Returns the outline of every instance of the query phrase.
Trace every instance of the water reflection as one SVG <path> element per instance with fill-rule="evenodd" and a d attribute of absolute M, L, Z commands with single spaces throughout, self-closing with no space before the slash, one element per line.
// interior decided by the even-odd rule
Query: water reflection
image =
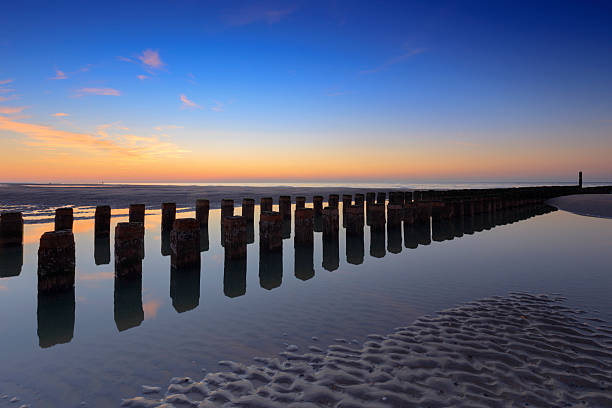
<path fill-rule="evenodd" d="M 259 276 L 260 286 L 265 289 L 270 290 L 282 286 L 283 266 L 282 251 L 270 251 L 260 250 L 259 265 Z"/>
<path fill-rule="evenodd" d="M 400 227 L 388 228 L 383 224 L 374 229 L 370 228 L 369 253 L 372 258 L 383 258 L 387 252 L 394 254 L 401 253 L 402 247 L 413 249 L 436 242 L 449 241 L 480 231 L 515 222 L 555 210 L 550 207 L 541 206 L 529 208 L 512 208 L 489 213 L 445 218 L 435 213 L 433 218 L 424 218 L 415 223 L 403 222 Z M 140 238 L 130 246 L 130 256 L 127 263 L 116 265 L 116 275 L 135 275 L 131 278 L 117 277 L 114 282 L 114 318 L 117 329 L 121 331 L 140 326 L 144 318 L 142 297 L 141 244 Z M 40 347 L 47 347 L 71 341 L 74 332 L 75 312 L 75 293 L 73 288 L 65 292 L 39 295 L 37 316 Z M 176 270 L 170 268 L 170 295 L 174 309 L 180 313 L 199 307 L 201 273 L 199 268 L 182 269 Z M 283 251 L 259 251 L 259 283 L 262 289 L 270 290 L 280 287 L 283 282 Z M 225 258 L 223 284 L 223 291 L 226 297 L 235 298 L 246 294 L 247 260 Z M 303 281 L 311 279 L 315 276 L 314 245 L 297 245 L 294 240 L 294 277 Z M 0 277 L 19 276 L 23 262 L 23 246 L 19 247 L 0 248 Z M 364 264 L 367 235 L 351 230 L 352 234 L 347 232 L 345 241 L 346 263 L 354 265 Z M 339 237 L 325 238 L 318 233 L 315 239 L 322 239 L 322 267 L 331 273 L 340 267 L 339 250 L 340 246 Z M 110 240 L 107 236 L 94 238 L 94 257 L 96 265 L 110 264 Z M 209 251 L 209 237 L 208 226 L 200 228 L 200 251 Z M 161 235 L 161 252 L 163 256 L 169 255 L 170 233 L 163 231 Z M 291 237 L 291 220 L 286 218 L 283 222 L 282 229 L 283 238 Z M 252 243 L 255 239 L 254 223 L 247 223 L 248 241 Z M 322 217 L 314 217 L 314 229 L 322 231 Z"/>
<path fill-rule="evenodd" d="M 60 344 L 69 343 L 72 339 L 74 334 L 75 318 L 75 293 L 74 288 L 62 292 L 52 293 L 38 293 L 37 321 L 37 332 L 39 340 L 39 347 L 45 348 Z"/>
<path fill-rule="evenodd" d="M 140 325 L 144 319 L 144 313 L 142 301 L 142 276 L 125 278 L 116 277 L 114 283 L 114 318 L 117 329 L 121 332 Z"/>
<path fill-rule="evenodd" d="M 170 256 L 171 254 L 171 230 L 162 230 L 161 233 L 161 255 L 164 256 Z"/>
<path fill-rule="evenodd" d="M 238 297 L 246 294 L 246 276 L 247 264 L 246 259 L 231 259 L 225 256 L 224 269 L 224 284 L 223 288 L 225 296 L 232 298 Z"/>
<path fill-rule="evenodd" d="M 364 259 L 364 237 L 363 232 L 360 234 L 346 234 L 346 257 L 347 263 L 355 265 L 359 265 L 363 263 Z"/>
<path fill-rule="evenodd" d="M 388 252 L 395 254 L 401 253 L 402 249 L 402 234 L 401 225 L 396 227 L 389 227 L 387 230 L 387 248 Z"/>
<path fill-rule="evenodd" d="M 295 277 L 301 280 L 305 281 L 314 277 L 315 273 L 314 268 L 314 261 L 313 246 L 301 246 L 299 245 L 295 247 L 294 254 L 294 271 Z"/>
<path fill-rule="evenodd" d="M 370 240 L 370 256 L 377 258 L 381 258 L 386 255 L 385 242 L 385 228 L 381 229 L 371 229 L 370 232 L 371 233 Z"/>
<path fill-rule="evenodd" d="M 338 236 L 334 237 L 324 238 L 322 242 L 323 246 L 322 263 L 322 267 L 326 270 L 331 272 L 339 268 L 339 245 Z"/>
<path fill-rule="evenodd" d="M 110 263 L 111 256 L 110 249 L 110 236 L 96 236 L 94 239 L 94 260 L 96 265 L 105 265 Z"/>
<path fill-rule="evenodd" d="M 200 252 L 204 252 L 209 250 L 209 240 L 208 225 L 205 225 L 200 227 Z"/>
<path fill-rule="evenodd" d="M 19 276 L 21 272 L 23 264 L 23 244 L 18 246 L 4 247 L 0 246 L 0 278 L 12 277 Z"/>
<path fill-rule="evenodd" d="M 172 300 L 172 304 L 174 308 L 179 314 L 196 308 L 199 304 L 200 292 L 200 268 L 196 268 L 192 267 L 179 269 L 171 268 L 170 275 L 170 296 Z"/>

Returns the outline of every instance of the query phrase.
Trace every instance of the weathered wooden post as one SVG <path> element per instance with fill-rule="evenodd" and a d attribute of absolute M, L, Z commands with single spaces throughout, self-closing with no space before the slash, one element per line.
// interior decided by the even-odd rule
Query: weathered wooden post
<path fill-rule="evenodd" d="M 386 193 L 384 192 L 379 192 L 378 191 L 377 196 L 376 204 L 383 204 L 383 206 L 386 202 Z"/>
<path fill-rule="evenodd" d="M 291 197 L 289 196 L 280 196 L 279 199 L 279 211 L 281 215 L 284 219 L 290 219 L 291 217 Z"/>
<path fill-rule="evenodd" d="M 252 223 L 254 220 L 254 214 L 255 200 L 250 198 L 244 198 L 242 202 L 242 216 L 246 218 L 247 223 Z"/>
<path fill-rule="evenodd" d="M 115 243 L 114 247 L 115 257 L 115 277 L 138 277 L 142 275 L 142 248 L 143 244 L 142 240 L 144 227 L 142 223 L 136 222 L 132 223 L 121 222 L 116 225 L 115 232 Z"/>
<path fill-rule="evenodd" d="M 356 194 L 355 195 L 355 199 L 354 201 L 356 206 L 360 206 L 363 210 L 365 199 L 364 194 L 358 193 Z"/>
<path fill-rule="evenodd" d="M 380 204 L 378 203 L 370 205 L 369 213 L 368 215 L 370 223 L 371 230 L 382 230 L 384 233 L 385 227 L 385 204 Z"/>
<path fill-rule="evenodd" d="M 283 221 L 280 212 L 263 211 L 260 216 L 259 226 L 260 236 L 260 248 L 265 251 L 278 251 L 282 250 L 282 227 Z"/>
<path fill-rule="evenodd" d="M 210 204 L 208 199 L 197 199 L 196 202 L 196 218 L 200 226 L 200 228 L 207 227 L 208 223 Z"/>
<path fill-rule="evenodd" d="M 176 219 L 173 226 L 170 238 L 171 252 L 171 268 L 178 270 L 196 268 L 200 268 L 200 228 L 196 218 L 183 218 L 181 219 Z"/>
<path fill-rule="evenodd" d="M 111 208 L 111 207 L 107 205 L 97 206 L 95 212 L 95 220 L 94 233 L 95 237 L 105 237 L 110 235 Z"/>
<path fill-rule="evenodd" d="M 328 200 L 328 206 L 338 208 L 339 199 L 339 195 L 335 194 L 330 194 Z"/>
<path fill-rule="evenodd" d="M 74 236 L 72 231 L 64 229 L 58 231 L 46 232 L 41 236 L 38 254 L 38 293 L 66 291 L 74 288 L 75 276 L 75 249 Z"/>
<path fill-rule="evenodd" d="M 295 210 L 295 231 L 294 246 L 313 246 L 314 232 L 313 226 L 314 218 L 314 213 L 313 209 L 307 208 L 299 208 Z"/>
<path fill-rule="evenodd" d="M 581 190 L 583 187 L 583 174 L 581 170 L 579 173 L 579 179 L 578 186 Z"/>
<path fill-rule="evenodd" d="M 319 217 L 322 215 L 323 205 L 323 196 L 318 195 L 313 197 L 313 201 L 314 215 L 315 217 Z"/>
<path fill-rule="evenodd" d="M 227 216 L 223 218 L 223 235 L 225 251 L 225 257 L 231 259 L 239 259 L 246 258 L 247 253 L 246 232 L 246 219 L 241 216 Z"/>
<path fill-rule="evenodd" d="M 404 209 L 402 204 L 389 204 L 387 207 L 387 223 L 389 228 L 401 228 L 401 223 L 404 216 Z"/>
<path fill-rule="evenodd" d="M 343 217 L 344 217 L 346 213 L 346 209 L 351 205 L 352 205 L 352 195 L 344 194 L 342 195 L 343 211 Z"/>
<path fill-rule="evenodd" d="M 295 200 L 296 200 L 296 209 L 305 208 L 306 198 L 303 196 L 297 196 Z"/>
<path fill-rule="evenodd" d="M 162 231 L 171 231 L 173 227 L 174 222 L 176 219 L 176 203 L 171 203 L 167 202 L 162 204 L 161 209 L 161 213 L 162 220 L 161 225 Z"/>
<path fill-rule="evenodd" d="M 145 220 L 145 204 L 130 204 L 129 209 L 129 222 L 133 223 L 135 222 L 144 224 Z"/>
<path fill-rule="evenodd" d="M 222 199 L 221 202 L 221 223 L 223 226 L 223 219 L 226 217 L 235 215 L 234 214 L 234 200 L 232 199 Z"/>
<path fill-rule="evenodd" d="M 261 212 L 268 211 L 272 211 L 273 205 L 273 199 L 270 197 L 262 197 L 260 203 L 260 210 Z"/>
<path fill-rule="evenodd" d="M 58 208 L 55 212 L 55 231 L 66 230 L 72 230 L 73 226 L 73 208 Z"/>
<path fill-rule="evenodd" d="M 339 230 L 339 221 L 338 208 L 329 206 L 323 209 L 323 239 L 337 239 Z"/>
<path fill-rule="evenodd" d="M 363 235 L 364 223 L 363 214 L 363 210 L 361 206 L 355 205 L 349 205 L 346 210 L 345 218 L 346 220 L 346 231 L 347 235 Z"/>

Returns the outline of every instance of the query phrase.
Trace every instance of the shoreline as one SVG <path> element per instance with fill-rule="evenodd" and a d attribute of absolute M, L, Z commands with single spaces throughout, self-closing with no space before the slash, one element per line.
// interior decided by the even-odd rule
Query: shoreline
<path fill-rule="evenodd" d="M 277 407 L 336 406 L 450 406 L 477 404 L 485 406 L 499 406 L 510 402 L 517 405 L 558 406 L 568 403 L 595 406 L 612 406 L 612 326 L 599 319 L 584 317 L 580 311 L 570 309 L 562 305 L 563 297 L 514 293 L 509 295 L 486 298 L 441 311 L 432 316 L 423 316 L 408 326 L 398 328 L 388 335 L 369 335 L 367 341 L 360 345 L 347 342 L 329 346 L 325 351 L 313 345 L 306 354 L 298 354 L 295 346 L 290 345 L 276 358 L 254 358 L 255 364 L 248 365 L 227 361 L 218 362 L 228 371 L 210 372 L 200 382 L 184 376 L 172 378 L 164 395 L 160 387 L 142 386 L 142 396 L 122 400 L 121 406 L 143 408 L 184 406 L 219 407 L 228 405 Z"/>
<path fill-rule="evenodd" d="M 547 204 L 561 210 L 584 216 L 599 218 L 612 219 L 612 194 L 581 194 L 579 195 L 575 195 L 559 197 L 554 198 L 547 201 Z"/>

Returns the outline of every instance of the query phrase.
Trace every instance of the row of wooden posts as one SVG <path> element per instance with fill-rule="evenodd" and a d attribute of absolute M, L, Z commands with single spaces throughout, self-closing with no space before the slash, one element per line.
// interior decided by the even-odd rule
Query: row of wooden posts
<path fill-rule="evenodd" d="M 551 197 L 579 192 L 603 192 L 601 188 L 582 189 L 575 187 L 536 187 L 512 189 L 390 192 L 388 202 L 386 192 L 359 194 L 342 196 L 343 225 L 347 235 L 362 235 L 365 223 L 374 231 L 401 227 L 402 222 L 407 226 L 469 216 L 540 203 Z M 38 280 L 39 292 L 60 291 L 74 287 L 75 251 L 72 208 L 58 208 L 55 214 L 55 230 L 42 234 L 38 254 Z M 171 267 L 175 270 L 200 267 L 200 229 L 208 224 L 210 200 L 196 200 L 195 218 L 176 218 L 176 203 L 163 203 L 161 207 L 162 232 L 170 231 Z M 129 208 L 129 221 L 117 223 L 115 230 L 115 273 L 118 278 L 141 276 L 144 254 L 145 204 L 132 204 Z M 294 218 L 295 246 L 313 245 L 314 219 L 322 220 L 323 239 L 337 239 L 339 231 L 339 194 L 330 194 L 324 208 L 324 196 L 313 196 L 313 208 L 306 208 L 306 197 L 296 197 Z M 234 201 L 226 198 L 221 201 L 221 233 L 226 259 L 245 259 L 247 251 L 247 225 L 254 223 L 255 199 L 245 198 L 242 202 L 242 215 L 234 216 Z M 273 199 L 269 197 L 262 198 L 260 204 L 259 236 L 261 250 L 270 252 L 282 250 L 283 223 L 291 217 L 291 196 L 279 196 L 278 211 L 272 211 Z M 23 245 L 23 217 L 21 213 L 3 213 L 0 217 L 0 246 Z M 111 206 L 97 206 L 95 213 L 95 237 L 110 236 Z"/>

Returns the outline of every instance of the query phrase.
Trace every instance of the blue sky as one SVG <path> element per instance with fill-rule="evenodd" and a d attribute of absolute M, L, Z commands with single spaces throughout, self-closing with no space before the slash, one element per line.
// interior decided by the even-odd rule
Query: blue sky
<path fill-rule="evenodd" d="M 167 156 L 149 157 L 138 172 L 144 173 L 156 160 L 168 164 L 170 157 L 192 163 L 213 145 L 214 160 L 232 161 L 232 151 L 254 152 L 269 162 L 265 149 L 292 156 L 297 151 L 314 154 L 324 148 L 330 159 L 363 158 L 405 157 L 420 168 L 411 168 L 409 163 L 386 166 L 380 178 L 430 177 L 527 178 L 573 176 L 579 167 L 599 178 L 612 177 L 612 166 L 605 161 L 612 148 L 612 8 L 608 2 L 383 2 L 209 2 L 179 1 L 175 2 L 12 2 L 2 5 L 0 45 L 0 102 L 4 126 L 0 125 L 0 143 L 20 157 L 49 156 L 49 138 L 40 137 L 41 129 L 24 128 L 23 123 L 72 134 L 87 135 L 130 149 L 130 153 L 148 155 L 130 134 L 158 144 Z M 176 177 L 197 180 L 232 174 L 228 179 L 242 176 L 214 162 L 211 172 L 202 166 Z M 82 149 L 72 141 L 66 146 L 53 151 L 54 155 L 100 156 L 86 141 Z M 322 172 L 279 166 L 279 178 L 325 178 Z M 258 177 L 258 161 L 248 159 L 242 177 Z M 61 161 L 47 158 L 58 179 L 65 179 Z M 440 169 L 421 164 L 440 151 Z M 363 178 L 365 173 L 356 164 L 354 176 L 345 171 L 340 178 Z M 261 172 L 261 179 L 272 178 L 272 172 Z M 473 160 L 481 158 L 484 164 L 476 167 Z M 338 172 L 332 165 L 326 172 Z"/>

